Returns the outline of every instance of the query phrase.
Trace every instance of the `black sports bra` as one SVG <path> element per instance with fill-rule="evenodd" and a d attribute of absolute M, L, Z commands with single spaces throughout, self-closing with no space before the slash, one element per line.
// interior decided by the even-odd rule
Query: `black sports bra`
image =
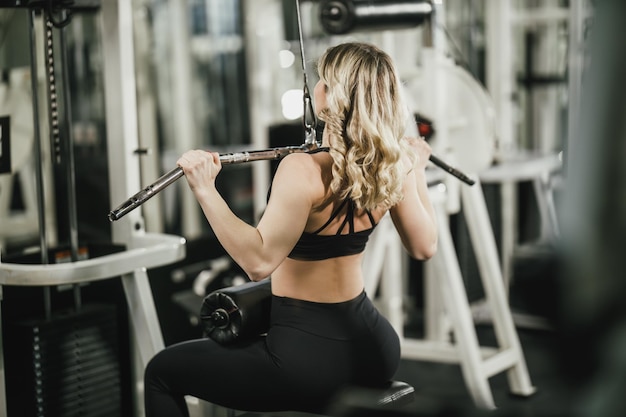
<path fill-rule="evenodd" d="M 357 232 L 354 231 L 354 216 L 355 206 L 353 201 L 348 199 L 343 201 L 334 211 L 326 223 L 314 232 L 304 232 L 288 256 L 291 259 L 308 261 L 321 260 L 357 254 L 363 251 L 370 236 L 376 225 L 374 218 L 369 211 L 366 212 L 369 218 L 372 227 L 368 229 Z M 323 230 L 341 213 L 345 207 L 346 211 L 345 217 L 336 234 L 332 235 L 320 235 L 319 233 Z M 347 234 L 341 234 L 347 223 L 349 230 Z"/>

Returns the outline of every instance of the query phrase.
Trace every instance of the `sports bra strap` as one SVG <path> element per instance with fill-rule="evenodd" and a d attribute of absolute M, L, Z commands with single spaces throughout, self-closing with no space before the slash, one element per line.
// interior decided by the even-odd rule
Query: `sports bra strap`
<path fill-rule="evenodd" d="M 324 225 L 323 225 L 319 228 L 310 234 L 317 234 L 323 230 L 338 216 L 340 212 L 346 204 L 348 200 L 344 200 L 332 213 L 330 217 Z"/>
<path fill-rule="evenodd" d="M 373 216 L 369 210 L 366 210 L 366 214 L 367 214 L 369 219 L 372 226 L 372 227 L 376 226 L 376 224 L 375 220 Z"/>
<path fill-rule="evenodd" d="M 351 234 L 354 233 L 354 204 L 352 200 L 349 201 L 349 206 L 343 221 L 338 229 L 336 233 L 338 235 L 342 234 L 342 232 L 346 224 L 348 224 L 349 228 L 349 232 L 347 233 Z"/>
<path fill-rule="evenodd" d="M 336 235 L 340 235 L 347 223 L 349 230 L 349 234 L 354 233 L 354 216 L 355 206 L 354 202 L 350 199 L 346 199 L 332 212 L 330 218 L 320 228 L 310 233 L 314 235 L 318 234 L 328 226 L 339 214 L 348 203 L 348 208 L 345 217 L 340 226 L 337 230 Z M 366 209 L 366 213 L 370 221 L 372 227 L 375 227 L 376 223 L 374 218 L 370 211 Z"/>

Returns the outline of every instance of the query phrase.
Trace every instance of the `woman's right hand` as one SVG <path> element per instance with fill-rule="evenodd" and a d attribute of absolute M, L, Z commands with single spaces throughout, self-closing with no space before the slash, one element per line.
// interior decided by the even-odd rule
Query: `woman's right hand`
<path fill-rule="evenodd" d="M 192 191 L 197 194 L 199 192 L 215 185 L 215 179 L 221 170 L 222 166 L 218 153 L 201 150 L 191 150 L 184 153 L 177 161 L 177 165 L 182 168 L 188 183 Z"/>

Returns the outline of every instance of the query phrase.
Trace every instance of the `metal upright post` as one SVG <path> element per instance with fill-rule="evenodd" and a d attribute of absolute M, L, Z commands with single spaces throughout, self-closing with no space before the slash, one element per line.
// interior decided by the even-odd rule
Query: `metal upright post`
<path fill-rule="evenodd" d="M 575 142 L 579 127 L 579 123 L 581 94 L 584 63 L 584 31 L 585 1 L 580 0 L 570 2 L 569 37 L 568 89 L 568 128 L 567 141 L 565 145 L 567 151 L 571 151 L 573 142 Z"/>
<path fill-rule="evenodd" d="M 280 44 L 283 40 L 283 29 L 281 8 L 283 3 L 275 0 L 242 0 L 244 43 L 245 47 L 249 105 L 249 112 L 251 143 L 254 148 L 262 149 L 269 147 L 269 127 L 273 119 L 274 100 L 273 81 L 275 74 L 273 69 L 276 64 Z M 253 208 L 255 217 L 262 212 L 266 205 L 267 189 L 271 180 L 270 171 L 268 161 L 252 164 Z"/>
<path fill-rule="evenodd" d="M 191 62 L 191 51 L 189 25 L 186 17 L 188 13 L 187 0 L 169 0 L 167 5 L 172 29 L 171 50 L 173 56 L 168 64 L 172 74 L 173 98 L 172 113 L 174 131 L 172 132 L 176 150 L 179 154 L 202 145 L 198 143 L 198 136 L 194 118 L 193 93 L 193 78 Z M 182 234 L 189 239 L 199 237 L 201 233 L 203 220 L 200 208 L 193 194 L 185 184 L 181 191 L 181 216 Z"/>
<path fill-rule="evenodd" d="M 124 0 L 102 2 L 101 10 L 103 37 L 103 46 L 105 70 L 107 135 L 110 183 L 112 184 L 110 192 L 111 201 L 120 201 L 140 187 L 140 177 L 139 158 L 135 151 L 138 145 L 136 91 L 134 67 L 132 3 Z M 139 268 L 122 276 L 125 291 L 136 341 L 142 363 L 145 365 L 152 356 L 164 347 L 164 343 L 145 268 Z M 140 211 L 135 211 L 119 221 L 112 224 L 113 240 L 117 243 L 125 244 L 129 249 L 135 248 L 137 239 L 145 234 L 143 222 Z"/>

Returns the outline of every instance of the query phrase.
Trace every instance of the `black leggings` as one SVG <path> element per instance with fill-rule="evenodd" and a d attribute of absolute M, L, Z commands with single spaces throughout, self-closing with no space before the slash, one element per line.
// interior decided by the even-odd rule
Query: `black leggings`
<path fill-rule="evenodd" d="M 225 407 L 247 411 L 300 411 L 319 412 L 338 390 L 347 385 L 377 386 L 393 378 L 400 361 L 400 346 L 398 336 L 387 320 L 377 311 L 364 292 L 355 299 L 340 303 L 317 303 L 276 296 L 272 297 L 270 328 L 266 336 L 232 346 L 223 346 L 209 339 L 192 340 L 167 347 L 152 358 L 145 371 L 145 409 L 147 417 L 165 416 L 169 417 L 188 416 L 184 395 L 190 395 Z"/>

